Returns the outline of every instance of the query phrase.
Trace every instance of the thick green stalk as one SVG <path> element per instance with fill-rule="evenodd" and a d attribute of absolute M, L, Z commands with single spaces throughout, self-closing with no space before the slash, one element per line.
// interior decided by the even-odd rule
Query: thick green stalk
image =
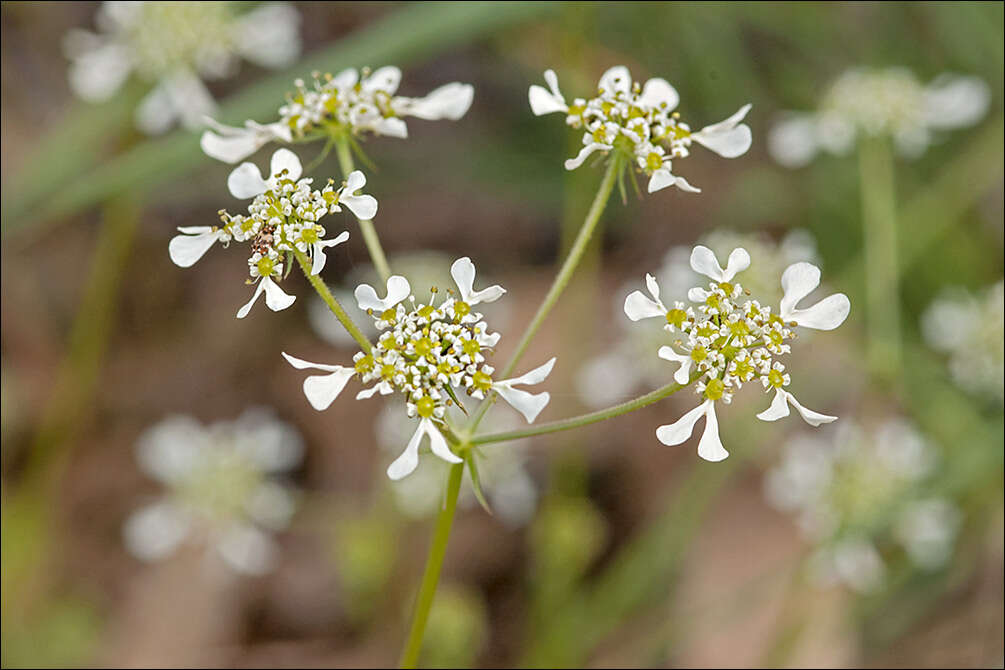
<path fill-rule="evenodd" d="M 319 295 L 347 331 L 367 354 L 371 351 L 372 346 L 368 339 L 353 321 L 349 315 L 330 291 L 319 275 L 311 275 L 311 261 L 304 252 L 294 248 L 294 254 L 304 274 Z"/>
<path fill-rule="evenodd" d="M 369 220 L 358 219 L 363 238 L 375 267 L 382 280 L 385 284 L 391 275 L 390 268 L 373 223 Z M 344 137 L 337 137 L 335 141 L 336 153 L 344 179 L 354 170 L 354 164 L 348 139 Z"/>
<path fill-rule="evenodd" d="M 861 142 L 859 152 L 865 270 L 866 310 L 868 341 L 867 358 L 872 371 L 891 380 L 900 368 L 900 303 L 896 203 L 893 160 L 889 140 L 885 138 L 866 138 Z"/>
<path fill-rule="evenodd" d="M 500 374 L 500 378 L 506 378 L 511 374 L 527 347 L 569 283 L 586 250 L 615 185 L 624 163 L 619 154 L 615 153 L 610 161 L 597 193 L 568 255 L 537 312 L 521 338 L 509 361 Z M 494 399 L 493 393 L 481 403 L 471 424 L 470 431 L 475 430 Z"/>
<path fill-rule="evenodd" d="M 470 437 L 469 444 L 484 444 L 515 440 L 543 434 L 569 430 L 619 416 L 645 407 L 673 394 L 690 384 L 683 385 L 673 382 L 638 398 L 601 410 L 520 430 Z"/>
<path fill-rule="evenodd" d="M 426 626 L 438 583 L 455 514 L 458 496 L 464 470 L 464 463 L 451 465 L 447 484 L 446 499 L 437 519 L 436 525 L 414 611 L 410 631 L 400 661 L 400 668 L 417 668 Z"/>

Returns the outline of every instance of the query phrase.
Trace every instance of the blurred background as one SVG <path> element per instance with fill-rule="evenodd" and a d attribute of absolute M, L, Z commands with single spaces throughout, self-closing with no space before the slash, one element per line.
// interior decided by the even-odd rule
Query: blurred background
<path fill-rule="evenodd" d="M 484 281 L 501 283 L 509 293 L 487 310 L 504 361 L 549 285 L 601 179 L 600 169 L 563 170 L 581 139 L 557 117 L 532 117 L 526 91 L 553 67 L 567 98 L 590 95 L 604 69 L 625 63 L 637 80 L 664 76 L 680 91 L 682 116 L 695 128 L 721 120 L 749 101 L 753 148 L 734 161 L 697 149 L 678 168 L 702 194 L 675 190 L 611 200 L 587 260 L 525 359 L 528 366 L 558 355 L 545 422 L 623 401 L 669 382 L 673 368 L 655 359 L 662 331 L 623 318 L 621 303 L 649 272 L 659 275 L 666 299 L 695 284 L 685 264 L 689 247 L 702 242 L 722 254 L 742 244 L 754 257 L 743 283 L 765 301 L 778 300 L 780 270 L 798 259 L 820 264 L 826 287 L 851 296 L 852 316 L 838 331 L 808 335 L 787 362 L 800 400 L 842 420 L 813 430 L 794 417 L 768 425 L 753 418 L 767 404 L 763 394 L 747 390 L 719 413 L 729 460 L 712 464 L 696 458 L 694 442 L 668 449 L 653 434 L 695 404 L 687 392 L 591 428 L 483 448 L 490 516 L 464 493 L 427 634 L 422 663 L 432 666 L 794 666 L 1001 667 L 1003 658 L 1002 355 L 1003 196 L 1002 159 L 1003 16 L 1001 3 L 534 3 L 295 3 L 302 54 L 291 64 L 269 69 L 245 60 L 233 75 L 206 81 L 222 122 L 272 121 L 296 77 L 348 67 L 398 65 L 404 73 L 400 94 L 418 96 L 452 80 L 475 85 L 473 108 L 459 122 L 410 120 L 408 140 L 373 137 L 363 147 L 375 164 L 366 189 L 381 201 L 375 223 L 396 274 L 441 287 L 452 259 L 471 255 Z M 347 362 L 355 351 L 296 271 L 283 284 L 297 304 L 277 314 L 258 306 L 243 322 L 233 316 L 249 295 L 244 254 L 217 248 L 189 270 L 171 264 L 166 248 L 177 226 L 214 225 L 220 208 L 241 209 L 225 188 L 229 167 L 201 154 L 197 131 L 175 127 L 152 137 L 136 129 L 134 112 L 153 84 L 135 72 L 105 103 L 82 102 L 71 93 L 64 36 L 73 29 L 96 30 L 97 3 L 5 3 L 2 8 L 2 286 L 3 666 L 378 666 L 396 663 L 423 564 L 445 472 L 432 459 L 399 485 L 383 475 L 410 432 L 381 401 L 343 398 L 321 414 L 309 406 L 281 350 L 317 362 Z M 904 66 L 924 85 L 945 72 L 979 77 L 991 88 L 990 110 L 972 126 L 938 133 L 922 155 L 893 161 L 898 243 L 880 280 L 866 271 L 860 159 L 828 153 L 795 170 L 773 161 L 766 137 L 785 111 L 815 111 L 833 79 L 857 66 Z M 137 445 L 172 439 L 161 422 L 184 415 L 184 430 L 233 440 L 249 407 L 282 434 L 284 499 L 297 509 L 271 532 L 268 560 L 243 573 L 209 557 L 208 538 L 192 537 L 164 560 L 127 530 L 138 511 L 165 495 L 165 486 L 147 474 Z M 897 362 L 871 367 L 864 304 L 869 281 L 898 281 Z M 330 254 L 323 278 L 338 293 L 374 276 L 355 221 L 341 213 L 325 224 L 354 236 Z M 311 174 L 340 177 L 333 155 Z M 321 151 L 312 144 L 297 150 L 306 164 Z M 265 166 L 268 147 L 250 159 Z"/>

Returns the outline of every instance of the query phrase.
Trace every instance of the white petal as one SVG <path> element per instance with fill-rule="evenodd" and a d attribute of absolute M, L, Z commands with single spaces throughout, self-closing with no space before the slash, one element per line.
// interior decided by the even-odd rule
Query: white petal
<path fill-rule="evenodd" d="M 343 193 L 348 194 L 355 194 L 366 185 L 366 176 L 361 170 L 354 170 L 347 176 Z"/>
<path fill-rule="evenodd" d="M 550 89 L 550 91 L 538 85 L 531 85 L 528 93 L 529 101 L 533 113 L 538 116 L 556 112 L 568 112 L 568 107 L 558 87 L 557 75 L 550 69 L 545 71 L 544 77 Z"/>
<path fill-rule="evenodd" d="M 695 141 L 723 157 L 728 158 L 735 158 L 744 154 L 748 151 L 752 143 L 752 132 L 746 124 L 742 124 L 733 128 L 712 132 L 705 129 L 691 136 Z"/>
<path fill-rule="evenodd" d="M 175 236 L 169 243 L 169 254 L 172 261 L 180 267 L 190 267 L 200 259 L 213 245 L 219 239 L 219 231 L 215 231 L 209 227 L 204 227 L 205 232 L 197 234 L 183 234 Z"/>
<path fill-rule="evenodd" d="M 709 401 L 706 413 L 706 422 L 704 430 L 698 446 L 698 455 L 705 460 L 712 462 L 716 462 L 724 460 L 729 455 L 722 444 L 718 431 L 718 425 L 714 402 Z"/>
<path fill-rule="evenodd" d="M 233 164 L 251 155 L 268 141 L 258 133 L 249 129 L 244 129 L 241 133 L 227 136 L 223 136 L 209 130 L 205 131 L 200 138 L 200 146 L 205 154 L 220 161 Z"/>
<path fill-rule="evenodd" d="M 718 123 L 707 126 L 695 134 L 700 134 L 704 133 L 715 134 L 721 132 L 730 130 L 738 126 L 739 122 L 743 120 L 751 108 L 752 104 L 746 104 L 730 117 Z"/>
<path fill-rule="evenodd" d="M 326 364 L 314 363 L 303 360 L 292 356 L 282 351 L 282 355 L 290 365 L 297 369 L 316 369 L 326 371 L 334 371 L 343 369 L 343 366 Z"/>
<path fill-rule="evenodd" d="M 838 417 L 819 413 L 802 406 L 791 393 L 785 392 L 788 400 L 796 409 L 806 423 L 814 427 L 837 420 Z"/>
<path fill-rule="evenodd" d="M 612 146 L 598 143 L 591 143 L 583 147 L 575 158 L 565 160 L 564 166 L 568 170 L 573 170 L 581 166 L 591 154 L 598 150 L 610 150 Z"/>
<path fill-rule="evenodd" d="M 926 88 L 924 95 L 924 111 L 927 124 L 935 128 L 952 128 L 972 125 L 984 116 L 989 106 L 991 97 L 990 90 L 987 84 L 977 77 L 961 77 L 949 75 L 942 75 Z"/>
<path fill-rule="evenodd" d="M 359 308 L 364 311 L 373 310 L 379 313 L 393 307 L 410 295 L 410 286 L 407 280 L 403 276 L 393 275 L 387 281 L 387 296 L 383 299 L 378 298 L 374 288 L 366 284 L 359 285 L 354 292 Z"/>
<path fill-rule="evenodd" d="M 370 398 L 377 393 L 379 389 L 379 385 L 375 385 L 367 389 L 364 389 L 357 393 L 356 398 L 357 400 L 362 399 L 366 399 Z"/>
<path fill-rule="evenodd" d="M 246 317 L 264 289 L 264 280 L 258 283 L 251 299 L 244 305 L 240 308 L 237 314 L 237 318 L 242 319 Z"/>
<path fill-rule="evenodd" d="M 389 478 L 394 481 L 397 481 L 412 473 L 418 465 L 418 448 L 424 433 L 424 425 L 420 422 L 401 455 L 394 461 L 389 466 L 386 471 Z"/>
<path fill-rule="evenodd" d="M 670 170 L 665 168 L 659 168 L 653 172 L 648 183 L 647 188 L 648 193 L 653 193 L 667 187 L 674 185 L 676 181 L 676 177 L 672 174 Z"/>
<path fill-rule="evenodd" d="M 652 300 L 640 291 L 634 291 L 626 297 L 624 305 L 624 311 L 627 317 L 633 321 L 647 318 L 662 317 L 666 316 L 666 310 L 663 305 Z"/>
<path fill-rule="evenodd" d="M 679 354 L 668 346 L 662 346 L 658 351 L 658 356 L 663 359 L 681 364 L 674 375 L 674 380 L 679 384 L 684 385 L 688 383 L 690 379 L 690 371 L 693 361 L 691 357 L 685 354 Z"/>
<path fill-rule="evenodd" d="M 692 186 L 685 178 L 678 176 L 674 176 L 674 184 L 678 189 L 686 192 L 695 193 L 700 193 L 702 189 Z"/>
<path fill-rule="evenodd" d="M 811 307 L 804 309 L 794 309 L 787 318 L 801 326 L 825 331 L 835 329 L 845 321 L 850 311 L 850 299 L 844 294 L 840 293 L 828 296 Z"/>
<path fill-rule="evenodd" d="M 432 421 L 425 418 L 420 421 L 420 428 L 430 439 L 430 447 L 433 454 L 442 459 L 450 463 L 457 464 L 464 461 L 451 452 L 446 440 Z"/>
<path fill-rule="evenodd" d="M 295 301 L 297 297 L 285 293 L 270 277 L 263 277 L 260 282 L 260 285 L 264 285 L 265 298 L 267 306 L 273 311 L 281 311 L 291 306 Z"/>
<path fill-rule="evenodd" d="M 689 289 L 687 295 L 688 300 L 695 303 L 701 303 L 705 302 L 711 293 L 708 291 L 699 287 L 694 287 Z"/>
<path fill-rule="evenodd" d="M 246 162 L 240 165 L 231 172 L 227 180 L 228 188 L 233 196 L 240 199 L 250 199 L 268 190 L 268 185 L 262 176 L 258 167 L 252 163 Z"/>
<path fill-rule="evenodd" d="M 777 388 L 771 403 L 767 409 L 756 415 L 759 420 L 766 421 L 775 421 L 781 418 L 787 417 L 790 413 L 787 398 L 787 394 L 782 388 Z"/>
<path fill-rule="evenodd" d="M 217 540 L 217 549 L 224 560 L 235 570 L 241 573 L 251 575 L 261 575 L 270 571 L 275 563 L 277 550 L 273 542 L 266 534 L 249 524 L 241 524 L 228 527 Z"/>
<path fill-rule="evenodd" d="M 777 162 L 786 167 L 795 168 L 807 165 L 815 156 L 819 148 L 817 137 L 817 125 L 814 119 L 807 115 L 794 115 L 774 125 L 768 136 L 768 151 Z"/>
<path fill-rule="evenodd" d="M 598 88 L 607 93 L 612 93 L 617 91 L 626 92 L 630 90 L 632 82 L 629 70 L 626 66 L 613 66 L 604 73 L 599 81 Z"/>
<path fill-rule="evenodd" d="M 81 98 L 90 102 L 99 102 L 107 100 L 122 86 L 132 69 L 132 62 L 127 48 L 123 45 L 114 42 L 102 45 L 75 56 L 69 70 L 69 83 L 74 92 Z"/>
<path fill-rule="evenodd" d="M 127 549 L 136 557 L 145 561 L 152 561 L 164 558 L 171 555 L 188 534 L 191 526 L 190 518 L 175 505 L 165 500 L 139 509 L 127 518 L 123 531 L 124 539 Z"/>
<path fill-rule="evenodd" d="M 707 406 L 713 402 L 706 399 L 703 403 L 686 413 L 675 422 L 671 424 L 659 426 L 656 431 L 656 435 L 659 441 L 668 446 L 675 446 L 680 444 L 687 440 L 692 434 L 695 425 L 700 418 L 705 415 Z"/>
<path fill-rule="evenodd" d="M 844 322 L 850 310 L 850 300 L 843 294 L 833 294 L 807 309 L 797 309 L 796 305 L 820 284 L 820 269 L 810 263 L 800 262 L 791 265 L 784 271 L 781 282 L 784 294 L 780 304 L 780 316 L 787 321 L 795 321 L 798 325 L 823 330 L 832 330 Z"/>
<path fill-rule="evenodd" d="M 511 385 L 521 384 L 526 385 L 532 385 L 540 383 L 546 380 L 552 370 L 557 358 L 553 357 L 544 364 L 530 371 L 519 377 L 498 382 Z"/>
<path fill-rule="evenodd" d="M 176 106 L 172 95 L 169 89 L 169 81 L 162 81 L 147 94 L 140 102 L 136 108 L 134 114 L 136 126 L 143 132 L 149 135 L 157 135 L 166 132 L 179 117 L 181 111 Z"/>
<path fill-rule="evenodd" d="M 250 495 L 245 505 L 246 510 L 251 518 L 258 523 L 270 529 L 279 530 L 287 527 L 296 509 L 296 502 L 291 492 L 281 485 L 271 481 L 266 481 L 259 485 L 255 491 Z"/>
<path fill-rule="evenodd" d="M 652 296 L 657 302 L 661 302 L 660 299 L 660 288 L 654 276 L 648 273 L 647 272 L 646 278 L 646 282 L 647 288 Z"/>
<path fill-rule="evenodd" d="M 661 78 L 652 78 L 647 81 L 642 90 L 640 101 L 643 105 L 656 109 L 660 109 L 670 112 L 674 110 L 679 103 L 679 95 L 675 88 L 665 80 Z"/>
<path fill-rule="evenodd" d="M 340 90 L 345 90 L 354 87 L 358 81 L 359 77 L 358 71 L 354 68 L 348 68 L 341 71 L 334 76 L 331 83 Z"/>
<path fill-rule="evenodd" d="M 710 278 L 717 282 L 725 281 L 724 276 L 724 271 L 719 264 L 712 250 L 702 245 L 697 245 L 693 250 L 690 257 L 690 265 L 693 270 Z"/>
<path fill-rule="evenodd" d="M 236 36 L 235 45 L 246 59 L 263 67 L 276 68 L 292 64 L 299 55 L 301 46 L 299 32 L 300 15 L 292 5 L 284 3 L 263 5 L 240 16 L 235 27 Z"/>
<path fill-rule="evenodd" d="M 319 274 L 323 269 L 326 263 L 326 254 L 325 249 L 345 242 L 349 237 L 349 233 L 345 231 L 335 238 L 330 240 L 321 240 L 313 244 L 313 259 L 311 273 L 312 276 Z"/>
<path fill-rule="evenodd" d="M 362 87 L 364 91 L 370 92 L 381 91 L 393 95 L 399 86 L 402 74 L 399 68 L 392 66 L 386 66 L 380 68 L 373 72 L 367 79 L 362 82 Z"/>
<path fill-rule="evenodd" d="M 474 92 L 473 85 L 454 82 L 437 88 L 422 98 L 400 98 L 395 101 L 401 101 L 396 107 L 400 105 L 399 113 L 412 116 L 426 120 L 437 120 L 442 119 L 457 120 L 464 116 L 472 104 Z"/>
<path fill-rule="evenodd" d="M 547 391 L 535 395 L 520 389 L 512 388 L 509 384 L 495 383 L 493 387 L 499 396 L 506 400 L 510 405 L 524 416 L 528 423 L 533 423 L 537 416 L 547 405 L 550 399 L 550 395 Z"/>
<path fill-rule="evenodd" d="M 471 305 L 475 305 L 484 302 L 493 302 L 507 292 L 499 285 L 494 285 L 480 291 L 474 291 L 473 284 L 476 274 L 475 266 L 469 257 L 463 257 L 454 261 L 450 269 L 450 273 L 458 287 L 461 300 Z"/>
<path fill-rule="evenodd" d="M 340 394 L 348 382 L 355 374 L 355 369 L 338 366 L 334 366 L 335 370 L 331 374 L 323 375 L 313 375 L 306 378 L 303 383 L 304 393 L 312 407 L 319 412 L 328 408 Z"/>
<path fill-rule="evenodd" d="M 371 195 L 366 194 L 362 195 L 342 195 L 339 199 L 339 203 L 344 205 L 360 220 L 368 221 L 373 219 L 377 212 L 378 206 L 377 200 Z"/>
<path fill-rule="evenodd" d="M 295 181 L 299 179 L 303 171 L 300 159 L 291 150 L 284 148 L 280 148 L 273 154 L 270 165 L 271 173 L 271 177 L 279 177 L 285 170 L 285 177 L 291 180 Z"/>
<path fill-rule="evenodd" d="M 735 248 L 730 254 L 727 263 L 727 267 L 723 274 L 723 281 L 730 282 L 740 272 L 746 269 L 750 266 L 751 260 L 748 252 L 742 248 Z"/>
<path fill-rule="evenodd" d="M 373 128 L 374 132 L 380 135 L 404 139 L 408 137 L 407 125 L 404 120 L 394 117 L 389 118 L 382 118 L 373 124 Z"/>
<path fill-rule="evenodd" d="M 190 477 L 193 470 L 198 467 L 208 449 L 207 434 L 203 426 L 190 417 L 175 415 L 162 420 L 142 434 L 137 443 L 137 460 L 141 469 L 150 476 L 163 484 L 174 485 Z"/>

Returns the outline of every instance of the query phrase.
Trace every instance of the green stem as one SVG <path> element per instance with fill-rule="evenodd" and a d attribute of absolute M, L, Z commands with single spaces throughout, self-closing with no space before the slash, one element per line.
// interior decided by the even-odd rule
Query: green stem
<path fill-rule="evenodd" d="M 525 429 L 471 437 L 469 444 L 483 444 L 515 440 L 538 435 L 562 431 L 576 428 L 619 416 L 645 407 L 673 394 L 689 385 L 690 381 L 685 386 L 674 382 L 633 400 L 604 409 L 570 418 L 547 423 Z"/>
<path fill-rule="evenodd" d="M 371 351 L 372 345 L 331 292 L 320 276 L 311 274 L 311 263 L 306 253 L 294 248 L 293 252 L 305 276 L 325 303 L 347 331 L 367 354 Z"/>
<path fill-rule="evenodd" d="M 400 664 L 400 668 L 413 668 L 417 667 L 425 630 L 438 582 L 455 514 L 459 492 L 464 470 L 464 463 L 451 465 L 447 484 L 446 499 L 438 517 L 414 611 L 409 635 L 402 654 Z"/>
<path fill-rule="evenodd" d="M 624 164 L 619 154 L 615 153 L 610 161 L 597 193 L 568 255 L 537 312 L 524 333 L 508 363 L 503 369 L 500 377 L 505 378 L 510 375 L 536 333 L 569 283 L 586 250 Z M 470 431 L 474 431 L 496 396 L 492 393 L 480 405 L 471 424 Z"/>
<path fill-rule="evenodd" d="M 893 161 L 889 141 L 885 138 L 868 138 L 861 143 L 859 153 L 865 271 L 866 309 L 868 340 L 867 358 L 871 369 L 884 377 L 893 378 L 900 368 L 900 304 L 896 202 Z"/>
<path fill-rule="evenodd" d="M 391 275 L 391 271 L 373 223 L 369 220 L 358 219 L 361 231 L 372 261 L 383 282 L 386 282 Z M 343 174 L 344 179 L 355 169 L 348 138 L 342 136 L 338 136 L 335 141 L 336 154 Z"/>

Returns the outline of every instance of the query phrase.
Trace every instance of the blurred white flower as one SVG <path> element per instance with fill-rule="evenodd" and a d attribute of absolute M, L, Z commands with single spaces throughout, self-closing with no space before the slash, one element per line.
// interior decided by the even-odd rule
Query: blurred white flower
<path fill-rule="evenodd" d="M 248 156 L 270 141 L 284 142 L 311 137 L 357 136 L 367 134 L 406 138 L 408 131 L 404 118 L 409 116 L 426 120 L 458 120 L 466 114 L 473 100 L 474 90 L 471 85 L 455 82 L 443 85 L 420 99 L 396 95 L 403 74 L 398 67 L 386 66 L 371 72 L 368 68 L 358 71 L 352 68 L 341 71 L 337 75 L 314 73 L 311 85 L 298 78 L 294 83 L 296 91 L 279 110 L 279 120 L 265 125 L 248 120 L 243 128 L 226 126 L 210 120 L 211 129 L 204 132 L 200 142 L 204 152 L 215 159 L 234 164 Z"/>
<path fill-rule="evenodd" d="M 150 429 L 138 441 L 138 458 L 141 468 L 165 487 L 166 491 L 160 499 L 134 512 L 124 525 L 124 539 L 129 552 L 145 561 L 161 560 L 174 553 L 183 542 L 199 543 L 214 550 L 236 572 L 255 575 L 267 572 L 275 562 L 277 548 L 270 534 L 287 526 L 295 510 L 295 498 L 291 489 L 272 476 L 288 473 L 300 463 L 304 449 L 299 435 L 291 426 L 278 420 L 271 411 L 253 408 L 234 421 L 221 421 L 205 426 L 188 416 L 171 416 Z"/>
<path fill-rule="evenodd" d="M 700 192 L 683 178 L 672 173 L 672 160 L 688 157 L 692 143 L 697 143 L 725 158 L 734 158 L 744 154 L 750 147 L 752 139 L 751 129 L 742 122 L 752 105 L 746 104 L 724 121 L 692 131 L 676 111 L 680 98 L 673 86 L 661 78 L 650 79 L 643 85 L 633 82 L 627 66 L 616 66 L 607 70 L 600 79 L 595 97 L 588 99 L 578 98 L 568 105 L 559 88 L 557 76 L 553 70 L 545 71 L 544 76 L 548 89 L 534 84 L 529 88 L 529 101 L 533 114 L 538 115 L 560 112 L 566 115 L 566 124 L 574 129 L 583 130 L 582 149 L 577 156 L 564 162 L 568 170 L 579 168 L 593 153 L 619 152 L 627 163 L 649 177 L 647 190 L 651 193 L 673 185 L 687 192 Z"/>
<path fill-rule="evenodd" d="M 765 498 L 776 508 L 793 515 L 805 538 L 815 546 L 814 567 L 825 582 L 841 582 L 858 591 L 872 590 L 883 573 L 883 560 L 877 548 L 889 534 L 904 547 L 911 562 L 926 570 L 942 566 L 951 554 L 961 516 L 951 501 L 919 497 L 926 481 L 937 466 L 937 451 L 915 427 L 904 419 L 891 418 L 868 431 L 849 421 L 828 435 L 798 435 L 784 446 L 779 463 L 764 475 Z"/>
<path fill-rule="evenodd" d="M 1005 293 L 1005 284 L 1001 281 L 975 295 L 960 289 L 944 291 L 929 307 L 923 315 L 921 323 L 923 335 L 930 346 L 949 355 L 949 365 L 954 381 L 969 392 L 987 396 L 1001 406 L 1005 397 Z"/>
<path fill-rule="evenodd" d="M 952 502 L 944 499 L 932 498 L 910 502 L 900 514 L 894 526 L 894 536 L 903 546 L 914 563 L 923 569 L 936 570 L 945 565 L 951 557 L 962 518 L 962 514 Z"/>
<path fill-rule="evenodd" d="M 834 82 L 815 113 L 790 113 L 773 127 L 768 138 L 769 153 L 780 163 L 789 167 L 799 167 L 808 164 L 820 150 L 841 155 L 849 152 L 859 136 L 890 136 L 901 154 L 914 158 L 924 152 L 936 132 L 975 124 L 984 116 L 990 103 L 990 88 L 977 77 L 942 75 L 924 87 L 909 70 L 902 68 L 870 69 L 859 68 L 847 71 Z"/>
<path fill-rule="evenodd" d="M 265 67 L 275 68 L 291 64 L 301 52 L 298 31 L 299 15 L 290 4 L 265 4 L 244 13 L 235 12 L 235 3 L 219 2 L 103 2 L 95 17 L 98 33 L 77 29 L 69 32 L 64 39 L 65 51 L 72 61 L 69 72 L 70 85 L 76 94 L 85 100 L 98 102 L 112 98 L 132 72 L 154 87 L 136 110 L 136 121 L 139 128 L 150 135 L 164 132 L 179 120 L 188 128 L 202 126 L 204 116 L 213 112 L 215 103 L 202 81 L 222 78 L 234 74 L 241 58 Z"/>

